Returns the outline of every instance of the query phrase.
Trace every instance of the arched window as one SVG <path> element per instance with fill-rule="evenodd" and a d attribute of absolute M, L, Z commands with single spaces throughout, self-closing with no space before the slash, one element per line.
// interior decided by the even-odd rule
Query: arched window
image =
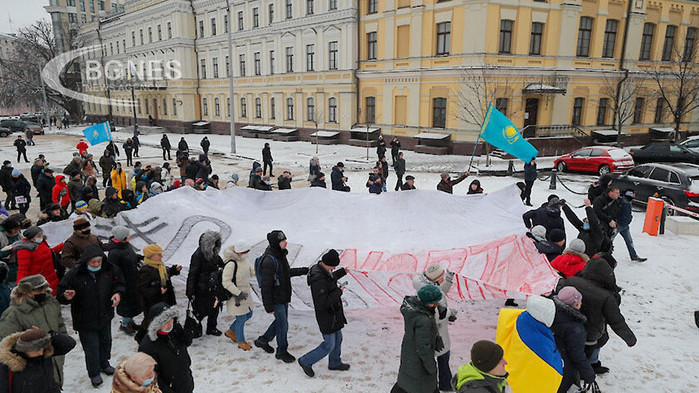
<path fill-rule="evenodd" d="M 332 123 L 336 123 L 337 121 L 337 102 L 336 98 L 332 97 L 329 99 L 328 116 L 328 121 Z"/>

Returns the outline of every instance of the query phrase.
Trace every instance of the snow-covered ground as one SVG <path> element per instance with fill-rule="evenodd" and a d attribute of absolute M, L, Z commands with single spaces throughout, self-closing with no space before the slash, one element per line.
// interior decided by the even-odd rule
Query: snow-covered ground
<path fill-rule="evenodd" d="M 693 313 L 699 306 L 699 269 L 697 262 L 699 238 L 668 233 L 657 238 L 642 234 L 643 213 L 635 213 L 631 228 L 639 255 L 650 258 L 644 263 L 631 262 L 622 239 L 616 238 L 617 280 L 624 291 L 621 309 L 638 340 L 636 347 L 628 348 L 613 332 L 609 343 L 602 351 L 600 360 L 612 370 L 598 379 L 602 392 L 696 392 L 699 387 L 699 330 L 694 326 Z M 245 353 L 224 338 L 207 336 L 195 341 L 190 349 L 197 392 L 324 392 L 329 390 L 347 392 L 387 392 L 396 380 L 403 327 L 400 311 L 396 308 L 356 310 L 347 312 L 349 323 L 344 330 L 343 361 L 351 363 L 352 369 L 345 373 L 328 371 L 325 359 L 315 366 L 316 378 L 308 379 L 296 364 L 286 364 L 257 349 Z M 450 304 L 459 309 L 459 318 L 452 326 L 452 371 L 469 360 L 469 349 L 473 342 L 482 339 L 494 339 L 498 311 L 503 301 L 463 301 Z M 440 171 L 461 172 L 466 168 L 470 157 L 456 156 L 439 157 L 405 152 L 408 171 L 416 176 L 418 189 L 434 189 Z M 366 192 L 364 184 L 370 164 L 364 158 L 366 149 L 346 146 L 321 146 L 318 154 L 328 179 L 331 165 L 341 160 L 349 167 L 350 185 L 354 192 Z M 312 311 L 291 310 L 290 314 L 289 351 L 298 357 L 318 345 L 321 339 Z M 282 168 L 290 168 L 298 179 L 306 179 L 308 158 L 315 154 L 315 146 L 304 142 L 287 143 L 271 142 L 275 162 Z M 66 392 L 109 392 L 111 379 L 105 377 L 105 385 L 98 389 L 91 388 L 85 371 L 82 351 L 79 345 L 66 359 Z M 29 159 L 43 151 L 55 167 L 61 168 L 69 161 L 77 138 L 48 136 L 36 138 L 37 147 L 29 147 Z M 214 155 L 214 170 L 223 177 L 236 170 L 246 180 L 250 159 Z M 113 343 L 112 363 L 117 364 L 137 348 L 134 340 L 118 331 L 118 321 L 113 321 Z M 271 319 L 258 304 L 253 318 L 246 327 L 247 340 L 254 339 L 265 330 Z M 258 159 L 265 139 L 238 138 L 238 155 Z M 510 185 L 519 179 L 508 177 L 481 176 L 480 180 L 486 192 Z M 578 192 L 585 190 L 592 176 L 566 175 L 567 185 Z M 535 182 L 532 199 L 535 205 L 542 203 L 550 192 L 547 182 Z M 143 162 L 162 163 L 159 148 L 144 147 L 141 153 Z M 228 152 L 228 136 L 210 136 L 213 152 Z M 0 153 L 14 162 L 16 157 L 11 139 L 0 140 Z M 576 206 L 582 204 L 582 197 L 569 192 L 559 186 L 555 193 Z M 353 211 L 350 206 L 341 206 L 335 211 L 322 214 L 373 214 L 381 221 L 381 211 L 363 212 Z M 180 302 L 178 306 L 184 315 L 184 285 L 181 278 L 174 282 Z M 161 136 L 141 136 L 142 143 L 155 146 Z M 225 312 L 219 318 L 219 328 L 223 329 L 233 321 Z M 202 135 L 187 135 L 189 146 L 197 148 Z M 469 179 L 455 187 L 455 194 L 464 195 Z M 362 231 L 348 220 L 347 231 Z M 171 141 L 175 146 L 180 135 L 171 134 Z M 388 178 L 389 191 L 393 188 L 395 177 Z M 28 169 L 30 164 L 19 164 L 18 169 Z M 64 315 L 69 322 L 69 311 L 65 308 Z M 122 140 L 127 136 L 117 133 L 117 139 Z M 76 128 L 68 131 L 76 135 L 80 130 Z M 568 225 L 568 234 L 576 231 Z"/>

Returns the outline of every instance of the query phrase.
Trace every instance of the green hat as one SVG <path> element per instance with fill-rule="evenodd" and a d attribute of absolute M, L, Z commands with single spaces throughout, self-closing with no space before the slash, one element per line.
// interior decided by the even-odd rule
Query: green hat
<path fill-rule="evenodd" d="M 437 286 L 429 284 L 424 286 L 419 289 L 417 294 L 422 303 L 426 305 L 431 304 L 435 304 L 439 302 L 442 298 L 442 292 Z"/>

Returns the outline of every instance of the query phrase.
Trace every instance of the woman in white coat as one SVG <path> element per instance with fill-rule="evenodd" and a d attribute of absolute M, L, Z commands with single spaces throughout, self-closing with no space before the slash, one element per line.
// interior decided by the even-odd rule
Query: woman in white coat
<path fill-rule="evenodd" d="M 453 391 L 451 384 L 452 375 L 449 364 L 450 352 L 449 322 L 455 321 L 457 310 L 448 308 L 447 299 L 446 295 L 452 286 L 455 273 L 444 269 L 440 264 L 431 264 L 424 272 L 413 279 L 413 285 L 416 291 L 426 285 L 434 285 L 440 288 L 443 296 L 439 302 L 435 316 L 438 332 L 445 347 L 436 353 L 437 358 L 439 381 L 439 390 L 444 391 Z"/>
<path fill-rule="evenodd" d="M 246 351 L 251 350 L 251 345 L 245 341 L 244 328 L 246 321 L 250 319 L 253 314 L 252 310 L 253 304 L 251 292 L 250 280 L 255 276 L 254 267 L 245 257 L 250 250 L 250 245 L 241 243 L 234 246 L 229 246 L 224 252 L 224 256 L 225 266 L 222 275 L 222 281 L 224 288 L 233 295 L 226 303 L 227 312 L 236 318 L 224 335 L 239 345 L 237 346 Z"/>

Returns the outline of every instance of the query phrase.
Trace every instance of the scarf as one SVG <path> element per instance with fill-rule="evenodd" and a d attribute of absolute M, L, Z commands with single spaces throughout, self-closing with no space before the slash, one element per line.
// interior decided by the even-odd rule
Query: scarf
<path fill-rule="evenodd" d="M 167 270 L 165 264 L 161 261 L 156 261 L 149 258 L 144 258 L 145 265 L 150 266 L 158 270 L 161 282 L 161 286 L 165 288 L 168 279 L 168 275 Z"/>

